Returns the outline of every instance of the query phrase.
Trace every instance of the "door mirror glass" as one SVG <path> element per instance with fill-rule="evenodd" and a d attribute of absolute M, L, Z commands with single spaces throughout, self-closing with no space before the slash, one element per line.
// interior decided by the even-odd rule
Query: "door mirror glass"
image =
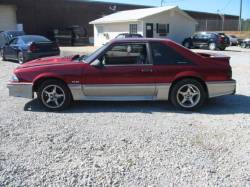
<path fill-rule="evenodd" d="M 102 68 L 103 67 L 103 63 L 98 59 L 94 60 L 91 64 L 93 66 L 98 68 Z"/>

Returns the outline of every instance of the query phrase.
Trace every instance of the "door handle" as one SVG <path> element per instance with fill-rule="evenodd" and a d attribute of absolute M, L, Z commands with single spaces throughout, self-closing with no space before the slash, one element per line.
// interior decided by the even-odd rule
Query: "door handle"
<path fill-rule="evenodd" d="M 141 69 L 141 72 L 145 73 L 148 72 L 153 72 L 153 70 L 151 69 Z"/>

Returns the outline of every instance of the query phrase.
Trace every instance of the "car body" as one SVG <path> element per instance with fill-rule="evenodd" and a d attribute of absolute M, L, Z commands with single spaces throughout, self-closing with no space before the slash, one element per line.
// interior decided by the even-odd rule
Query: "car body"
<path fill-rule="evenodd" d="M 245 48 L 250 47 L 250 38 L 248 38 L 243 40 L 242 39 L 241 46 L 243 48 Z"/>
<path fill-rule="evenodd" d="M 228 35 L 230 41 L 230 45 L 233 46 L 237 46 L 239 42 L 238 41 L 239 39 L 234 35 Z"/>
<path fill-rule="evenodd" d="M 72 26 L 61 29 L 54 29 L 54 30 L 49 32 L 48 37 L 49 38 L 53 41 L 56 41 L 59 45 L 72 46 L 76 46 L 85 45 L 89 44 L 89 39 L 87 34 L 87 30 L 83 27 L 77 26 Z"/>
<path fill-rule="evenodd" d="M 136 34 L 126 33 L 122 33 L 118 35 L 117 34 L 116 39 L 120 39 L 133 38 L 142 38 L 144 37 L 140 34 Z"/>
<path fill-rule="evenodd" d="M 26 62 L 32 60 L 43 57 L 54 56 L 56 56 L 60 54 L 60 50 L 57 44 L 42 36 L 36 35 L 22 35 L 24 36 L 20 36 L 12 38 L 9 43 L 2 47 L 2 56 L 3 60 L 9 59 L 12 60 L 16 60 L 21 64 Z"/>
<path fill-rule="evenodd" d="M 0 55 L 1 59 L 2 57 L 3 50 L 2 50 L 5 45 L 9 43 L 12 38 L 19 36 L 25 35 L 26 34 L 22 31 L 1 31 L 0 34 Z"/>
<path fill-rule="evenodd" d="M 217 50 L 215 49 L 223 50 L 230 45 L 230 43 L 229 39 L 224 33 L 208 32 L 200 32 L 196 33 L 192 36 L 188 38 L 184 39 L 185 40 L 181 43 L 187 48 L 207 48 L 211 50 Z"/>
<path fill-rule="evenodd" d="M 232 71 L 229 62 L 230 57 L 204 53 L 195 53 L 176 43 L 170 40 L 164 39 L 145 39 L 133 39 L 113 40 L 106 44 L 90 55 L 81 57 L 77 56 L 60 58 L 45 58 L 32 61 L 20 66 L 15 70 L 10 83 L 8 85 L 10 96 L 30 98 L 34 98 L 34 92 L 38 94 L 38 99 L 45 108 L 52 110 L 61 110 L 67 107 L 72 100 L 136 101 L 145 100 L 170 100 L 177 108 L 189 110 L 193 110 L 198 108 L 203 104 L 206 99 L 229 94 L 234 94 L 236 89 L 236 81 L 232 79 Z"/>

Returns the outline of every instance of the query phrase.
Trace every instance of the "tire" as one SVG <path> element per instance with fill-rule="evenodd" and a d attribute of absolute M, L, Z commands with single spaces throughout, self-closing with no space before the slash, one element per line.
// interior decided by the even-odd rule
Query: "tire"
<path fill-rule="evenodd" d="M 6 59 L 4 54 L 4 50 L 2 48 L 0 51 L 0 59 L 1 61 L 5 61 Z"/>
<path fill-rule="evenodd" d="M 173 86 L 171 89 L 170 96 L 170 100 L 174 106 L 178 109 L 182 110 L 186 110 L 191 111 L 196 110 L 202 106 L 206 100 L 207 98 L 207 94 L 204 88 L 200 82 L 194 79 L 185 79 L 181 80 L 175 84 Z"/>
<path fill-rule="evenodd" d="M 21 64 L 25 63 L 26 61 L 25 57 L 23 53 L 24 52 L 18 52 L 17 56 L 18 60 L 18 63 Z"/>
<path fill-rule="evenodd" d="M 183 46 L 189 49 L 191 48 L 191 46 L 190 42 L 186 41 L 186 43 L 185 41 L 183 45 L 185 45 Z"/>
<path fill-rule="evenodd" d="M 37 92 L 39 103 L 41 103 L 44 108 L 51 111 L 60 111 L 65 109 L 70 106 L 72 99 L 70 91 L 66 85 L 62 82 L 58 80 L 55 80 L 51 79 L 42 83 L 38 88 L 38 94 Z"/>
<path fill-rule="evenodd" d="M 208 46 L 209 50 L 216 50 L 217 46 L 216 48 L 216 43 L 212 42 L 211 44 L 210 42 Z"/>
<path fill-rule="evenodd" d="M 222 51 L 223 51 L 227 48 L 225 47 L 220 47 L 219 49 Z"/>

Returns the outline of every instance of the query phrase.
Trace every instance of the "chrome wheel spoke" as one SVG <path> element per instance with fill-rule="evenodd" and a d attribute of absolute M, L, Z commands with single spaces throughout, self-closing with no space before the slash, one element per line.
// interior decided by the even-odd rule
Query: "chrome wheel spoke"
<path fill-rule="evenodd" d="M 64 94 L 57 94 L 56 97 L 59 98 L 64 97 Z"/>
<path fill-rule="evenodd" d="M 52 93 L 58 93 L 56 91 L 57 87 L 55 86 L 54 85 Z"/>
<path fill-rule="evenodd" d="M 57 99 L 54 100 L 54 101 L 57 107 L 58 106 L 61 104 L 59 104 Z"/>
<path fill-rule="evenodd" d="M 49 97 L 46 101 L 46 103 L 50 103 L 51 102 L 51 98 Z"/>
<path fill-rule="evenodd" d="M 188 100 L 185 98 L 180 102 L 183 104 Z"/>
<path fill-rule="evenodd" d="M 189 100 L 192 105 L 194 104 L 193 98 L 190 98 Z"/>

